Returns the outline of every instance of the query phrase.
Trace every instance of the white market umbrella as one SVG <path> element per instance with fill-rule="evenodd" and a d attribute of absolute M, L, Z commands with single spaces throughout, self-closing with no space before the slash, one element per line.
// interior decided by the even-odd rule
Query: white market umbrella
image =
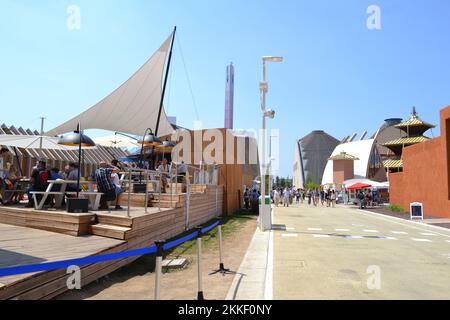
<path fill-rule="evenodd" d="M 141 146 L 137 141 L 130 138 L 116 135 L 110 135 L 112 136 L 108 136 L 96 138 L 93 139 L 94 141 L 97 145 L 101 145 L 107 147 L 126 148 L 141 147 Z"/>
<path fill-rule="evenodd" d="M 19 148 L 28 149 L 41 149 L 64 150 L 68 151 L 73 150 L 78 150 L 78 147 L 74 146 L 67 146 L 58 144 L 59 138 L 40 135 L 0 135 L 0 145 Z M 91 149 L 96 147 L 92 147 Z"/>

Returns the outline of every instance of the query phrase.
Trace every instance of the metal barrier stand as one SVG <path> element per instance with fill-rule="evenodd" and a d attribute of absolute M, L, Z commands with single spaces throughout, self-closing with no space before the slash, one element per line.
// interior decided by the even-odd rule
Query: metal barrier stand
<path fill-rule="evenodd" d="M 162 263 L 164 250 L 164 246 L 166 242 L 159 240 L 161 241 L 156 241 L 155 244 L 157 247 L 156 257 L 155 274 L 155 300 L 160 300 L 160 289 L 162 273 Z"/>
<path fill-rule="evenodd" d="M 211 273 L 209 274 L 211 275 L 215 274 L 220 273 L 224 276 L 227 274 L 236 274 L 236 272 L 232 271 L 229 270 L 231 269 L 226 269 L 224 265 L 223 258 L 222 231 L 222 218 L 218 218 L 219 220 L 218 230 L 219 242 L 219 269 L 215 270 Z"/>

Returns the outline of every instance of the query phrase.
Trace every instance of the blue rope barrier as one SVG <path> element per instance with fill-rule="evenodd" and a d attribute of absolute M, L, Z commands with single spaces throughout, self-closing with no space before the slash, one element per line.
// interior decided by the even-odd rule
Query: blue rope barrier
<path fill-rule="evenodd" d="M 73 265 L 79 266 L 108 261 L 116 260 L 147 254 L 156 253 L 156 246 L 152 246 L 152 247 L 133 250 L 115 253 L 94 256 L 60 261 L 45 263 L 22 266 L 3 268 L 0 269 L 0 277 L 31 273 L 43 271 L 47 271 L 67 268 Z"/>
<path fill-rule="evenodd" d="M 215 228 L 220 224 L 220 220 L 217 221 L 217 222 L 212 225 L 208 227 L 205 227 L 203 230 L 202 228 L 202 233 L 206 233 Z"/>
<path fill-rule="evenodd" d="M 194 232 L 182 238 L 175 240 L 164 245 L 164 250 L 169 250 L 178 246 L 184 243 L 193 239 L 198 236 L 198 232 Z"/>
<path fill-rule="evenodd" d="M 120 252 L 87 257 L 53 262 L 12 267 L 0 268 L 0 277 L 10 276 L 23 274 L 61 269 L 65 269 L 71 266 L 81 266 L 96 263 L 122 259 L 148 254 L 156 253 L 158 247 L 154 246 L 150 247 Z M 197 231 L 186 236 L 168 243 L 164 246 L 164 250 L 168 250 L 176 247 L 184 243 L 193 239 L 199 235 Z M 202 233 L 205 233 L 213 229 L 219 225 L 220 221 L 218 221 L 212 225 L 202 229 Z"/>

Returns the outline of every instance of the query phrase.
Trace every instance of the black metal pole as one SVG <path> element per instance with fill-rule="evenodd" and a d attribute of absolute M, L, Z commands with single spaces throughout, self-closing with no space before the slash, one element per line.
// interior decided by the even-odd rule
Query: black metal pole
<path fill-rule="evenodd" d="M 172 40 L 169 55 L 168 62 L 165 75 L 162 93 L 160 101 L 160 103 L 158 115 L 155 132 L 155 135 L 157 138 L 158 134 L 159 126 L 161 114 L 163 106 L 163 104 L 169 73 L 171 63 L 173 46 L 176 33 L 176 25 L 174 28 Z"/>
<path fill-rule="evenodd" d="M 81 156 L 82 150 L 82 138 L 81 127 L 79 123 L 78 125 L 79 140 L 78 159 L 78 166 L 77 185 L 77 200 L 79 197 L 80 182 L 81 166 L 81 160 L 82 154 Z"/>
<path fill-rule="evenodd" d="M 141 149 L 139 160 L 140 160 L 139 165 L 141 168 L 142 170 L 143 166 L 143 161 L 144 151 L 144 147 L 145 137 L 147 136 L 147 132 L 153 133 L 152 132 L 151 128 L 147 128 L 144 133 L 142 140 Z"/>

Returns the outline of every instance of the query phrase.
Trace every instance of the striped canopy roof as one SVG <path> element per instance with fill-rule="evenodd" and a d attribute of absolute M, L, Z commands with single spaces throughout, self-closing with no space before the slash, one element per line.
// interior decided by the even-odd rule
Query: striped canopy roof
<path fill-rule="evenodd" d="M 75 162 L 78 161 L 78 152 L 74 150 L 66 150 L 34 149 L 29 149 L 17 148 L 7 147 L 13 155 L 17 150 L 17 155 L 31 158 L 40 159 L 59 161 Z M 118 148 L 108 147 L 97 145 L 96 149 L 91 149 L 83 150 L 84 156 L 84 162 L 87 164 L 91 164 L 95 165 L 102 161 L 106 161 L 108 162 L 115 158 L 127 156 L 127 153 Z M 13 126 L 7 126 L 3 123 L 0 127 L 0 135 L 8 134 L 9 135 L 39 135 L 38 131 L 33 131 L 29 129 L 17 128 Z"/>
<path fill-rule="evenodd" d="M 420 136 L 418 137 L 410 137 L 400 138 L 395 140 L 389 141 L 383 144 L 383 145 L 387 147 L 391 146 L 406 145 L 411 145 L 419 143 L 430 140 L 430 138 L 424 136 Z"/>
<path fill-rule="evenodd" d="M 387 168 L 403 168 L 403 160 L 388 160 L 384 162 L 383 163 L 384 167 Z"/>

